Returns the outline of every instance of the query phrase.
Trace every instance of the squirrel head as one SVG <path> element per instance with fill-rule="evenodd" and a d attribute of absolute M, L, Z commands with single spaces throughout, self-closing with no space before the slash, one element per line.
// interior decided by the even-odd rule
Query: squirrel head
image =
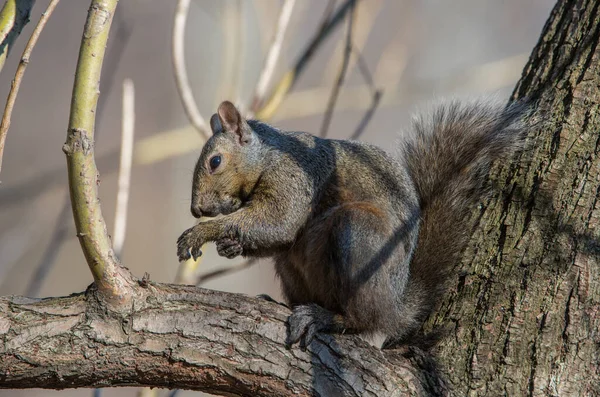
<path fill-rule="evenodd" d="M 229 101 L 224 101 L 219 106 L 216 114 L 211 117 L 210 124 L 213 134 L 204 146 L 195 168 L 192 192 L 191 213 L 197 218 L 204 216 L 212 217 L 220 214 L 227 215 L 239 209 L 249 197 L 262 171 L 261 144 L 259 138 L 241 115 L 236 107 Z"/>

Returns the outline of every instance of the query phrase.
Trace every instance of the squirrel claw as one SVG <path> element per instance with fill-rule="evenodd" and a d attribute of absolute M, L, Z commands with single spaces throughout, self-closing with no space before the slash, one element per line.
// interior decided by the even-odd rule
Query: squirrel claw
<path fill-rule="evenodd" d="M 198 239 L 194 234 L 194 228 L 190 228 L 183 232 L 177 241 L 177 253 L 179 261 L 184 261 L 192 258 L 195 260 L 203 254 L 200 248 L 202 244 L 198 240 Z"/>
<path fill-rule="evenodd" d="M 305 350 L 309 346 L 317 332 L 331 329 L 330 319 L 332 314 L 314 303 L 308 305 L 302 305 L 295 307 L 288 319 L 288 335 L 286 339 L 286 345 L 289 347 L 297 342 L 300 342 L 300 349 Z"/>

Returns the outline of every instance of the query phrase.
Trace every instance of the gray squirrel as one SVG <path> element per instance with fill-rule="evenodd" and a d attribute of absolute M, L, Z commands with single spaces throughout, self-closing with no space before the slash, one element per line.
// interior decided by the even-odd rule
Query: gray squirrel
<path fill-rule="evenodd" d="M 384 347 L 392 347 L 410 341 L 439 300 L 449 272 L 459 259 L 470 230 L 470 214 L 485 192 L 486 178 L 492 162 L 500 158 L 508 158 L 521 148 L 525 133 L 527 108 L 524 104 L 501 105 L 490 102 L 462 103 L 454 99 L 415 119 L 412 133 L 401 143 L 397 159 L 375 146 L 355 141 L 322 139 L 305 132 L 283 131 L 260 121 L 244 119 L 232 103 L 223 101 L 210 121 L 213 134 L 204 146 L 194 171 L 192 191 L 191 212 L 197 218 L 223 216 L 200 223 L 184 232 L 177 241 L 179 259 L 198 258 L 203 243 L 215 241 L 220 256 L 272 257 L 288 304 L 293 309 L 288 321 L 287 343 L 308 346 L 317 332 L 339 333 L 382 334 L 387 337 Z"/>

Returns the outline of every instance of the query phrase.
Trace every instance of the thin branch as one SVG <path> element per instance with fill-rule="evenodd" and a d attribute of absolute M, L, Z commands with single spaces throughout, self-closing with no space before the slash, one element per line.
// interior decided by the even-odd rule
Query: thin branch
<path fill-rule="evenodd" d="M 96 286 L 106 301 L 114 306 L 130 301 L 131 286 L 134 282 L 133 277 L 126 269 L 121 267 L 117 257 L 115 256 L 102 213 L 97 188 L 99 181 L 98 173 L 94 157 L 94 134 L 96 106 L 99 94 L 98 87 L 105 50 L 111 24 L 118 0 L 92 0 L 84 29 L 76 71 L 71 106 L 67 137 L 63 150 L 66 154 L 72 207 L 78 237 Z"/>
<path fill-rule="evenodd" d="M 352 50 L 357 58 L 357 62 L 358 68 L 365 82 L 374 92 L 378 90 L 375 86 L 374 80 L 366 62 L 360 51 L 360 49 L 353 45 Z"/>
<path fill-rule="evenodd" d="M 178 0 L 174 16 L 174 21 L 172 35 L 172 58 L 173 70 L 177 88 L 186 114 L 190 122 L 199 133 L 206 139 L 209 137 L 207 124 L 204 118 L 199 112 L 189 81 L 185 64 L 185 58 L 184 43 L 186 22 L 190 4 L 190 0 Z"/>
<path fill-rule="evenodd" d="M 358 48 L 353 47 L 353 51 L 356 55 L 358 68 L 365 81 L 372 90 L 372 101 L 371 105 L 367 110 L 350 139 L 358 140 L 364 132 L 374 113 L 379 103 L 383 93 L 383 90 L 379 89 L 375 86 L 374 80 L 368 68 L 367 64 Z"/>
<path fill-rule="evenodd" d="M 335 106 L 341 87 L 344 81 L 351 53 L 352 53 L 352 37 L 355 3 L 353 2 L 350 7 L 350 12 L 348 16 L 348 25 L 346 37 L 345 46 L 342 63 L 334 86 L 332 90 L 322 124 L 320 134 L 321 137 L 325 137 L 328 131 Z"/>
<path fill-rule="evenodd" d="M 68 218 L 71 213 L 70 208 L 69 194 L 67 192 L 63 201 L 63 206 L 57 218 L 53 233 L 47 246 L 42 256 L 42 262 L 36 269 L 26 288 L 26 296 L 31 297 L 37 297 L 45 279 L 49 273 L 58 256 L 62 244 L 68 235 L 69 226 L 64 220 Z"/>
<path fill-rule="evenodd" d="M 252 101 L 252 112 L 254 112 L 261 106 L 268 87 L 273 77 L 278 60 L 280 55 L 284 37 L 290 21 L 293 9 L 295 4 L 295 0 L 286 0 L 283 5 L 279 15 L 276 31 L 266 57 L 265 62 L 255 89 L 254 97 Z"/>
<path fill-rule="evenodd" d="M 68 232 L 70 225 L 69 220 L 72 215 L 70 197 L 68 190 L 63 200 L 63 205 L 55 225 L 54 230 L 49 243 L 31 279 L 27 288 L 26 296 L 38 296 L 40 290 L 43 284 L 44 279 L 50 272 L 55 262 L 61 247 L 65 240 L 71 236 Z M 96 112 L 97 118 L 95 137 L 95 141 L 97 141 L 102 131 L 100 127 L 103 119 L 103 115 L 115 81 L 116 71 L 120 63 L 121 58 L 128 41 L 131 36 L 132 30 L 129 23 L 127 23 L 117 14 L 117 27 L 114 39 L 108 49 L 108 52 L 106 57 L 107 61 L 103 67 L 105 77 L 100 84 L 100 91 L 104 94 L 99 98 Z M 115 161 L 110 164 L 117 164 L 115 152 Z"/>
<path fill-rule="evenodd" d="M 40 35 L 52 13 L 60 0 L 52 0 L 38 22 L 24 50 L 19 64 L 16 71 L 7 100 L 3 116 L 0 125 L 0 172 L 1 170 L 2 160 L 6 137 L 10 125 L 12 113 L 21 82 L 30 58 L 33 49 L 37 42 Z"/>
<path fill-rule="evenodd" d="M 14 43 L 24 27 L 29 21 L 31 11 L 35 3 L 35 0 L 7 0 L 2 8 L 0 12 L 0 71 L 2 70 Z"/>
<path fill-rule="evenodd" d="M 272 91 L 271 95 L 265 103 L 256 113 L 256 118 L 263 120 L 267 120 L 271 118 L 280 105 L 287 93 L 291 90 L 308 63 L 318 49 L 341 22 L 346 14 L 354 5 L 356 0 L 346 0 L 337 10 L 331 18 L 323 19 L 328 22 L 320 27 L 313 38 L 292 69 L 286 73 Z M 326 16 L 330 11 L 332 2 L 329 1 L 325 14 Z"/>
<path fill-rule="evenodd" d="M 331 19 L 332 14 L 335 6 L 336 0 L 329 0 L 323 13 L 316 36 L 320 36 L 325 30 L 329 24 Z"/>
<path fill-rule="evenodd" d="M 174 74 L 178 91 L 186 114 L 190 122 L 206 141 L 209 138 L 208 127 L 204 118 L 200 113 L 196 104 L 186 71 L 185 60 L 184 42 L 186 22 L 190 4 L 190 0 L 179 0 L 175 11 L 172 38 L 172 59 Z M 196 272 L 202 258 L 195 260 L 192 258 L 188 260 L 180 263 L 175 280 L 176 283 L 189 284 L 194 284 L 196 279 Z M 238 8 L 241 4 L 242 3 L 238 3 Z"/>
<path fill-rule="evenodd" d="M 196 285 L 200 286 L 205 283 L 214 278 L 220 277 L 228 274 L 237 272 L 251 267 L 259 261 L 255 258 L 251 258 L 239 264 L 233 266 L 223 267 L 203 274 L 198 277 Z"/>
<path fill-rule="evenodd" d="M 241 113 L 245 114 L 245 104 L 241 97 L 242 91 L 242 84 L 240 83 L 244 78 L 244 73 L 246 62 L 246 52 L 247 48 L 244 44 L 244 39 L 246 31 L 246 20 L 243 16 L 244 3 L 243 0 L 236 0 L 231 10 L 233 16 L 231 20 L 233 23 L 232 29 L 228 33 L 231 37 L 231 41 L 233 53 L 233 60 L 232 77 L 230 82 L 232 91 L 231 98 L 235 100 L 234 102 Z"/>
<path fill-rule="evenodd" d="M 376 90 L 373 94 L 371 106 L 367 110 L 363 116 L 356 129 L 350 138 L 350 139 L 354 140 L 358 140 L 362 136 L 376 109 L 380 102 L 383 92 L 382 90 Z"/>
<path fill-rule="evenodd" d="M 127 222 L 127 207 L 129 199 L 129 195 L 131 176 L 131 169 L 133 154 L 134 131 L 135 121 L 135 102 L 133 81 L 126 78 L 123 82 L 122 111 L 122 135 L 121 152 L 118 181 L 118 187 L 113 238 L 113 248 L 117 257 L 121 257 L 122 250 L 124 242 Z"/>

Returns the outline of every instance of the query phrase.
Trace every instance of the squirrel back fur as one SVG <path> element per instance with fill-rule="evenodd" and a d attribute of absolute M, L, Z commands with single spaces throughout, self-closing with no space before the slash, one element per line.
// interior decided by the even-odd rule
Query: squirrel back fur
<path fill-rule="evenodd" d="M 496 159 L 509 157 L 523 145 L 526 106 L 476 102 L 468 104 L 451 101 L 416 119 L 412 134 L 404 139 L 397 159 L 372 145 L 352 141 L 321 139 L 307 133 L 281 131 L 265 123 L 244 119 L 230 102 L 223 102 L 211 120 L 213 135 L 204 147 L 196 166 L 192 191 L 192 212 L 196 217 L 222 214 L 226 216 L 202 222 L 184 232 L 177 242 L 180 260 L 199 255 L 202 244 L 215 240 L 220 255 L 231 258 L 238 255 L 273 257 L 286 299 L 292 308 L 289 324 L 288 343 L 308 344 L 317 332 L 356 332 L 365 334 L 382 333 L 388 337 L 385 347 L 410 340 L 439 299 L 449 272 L 459 258 L 468 234 L 471 211 L 483 195 L 488 170 Z"/>

